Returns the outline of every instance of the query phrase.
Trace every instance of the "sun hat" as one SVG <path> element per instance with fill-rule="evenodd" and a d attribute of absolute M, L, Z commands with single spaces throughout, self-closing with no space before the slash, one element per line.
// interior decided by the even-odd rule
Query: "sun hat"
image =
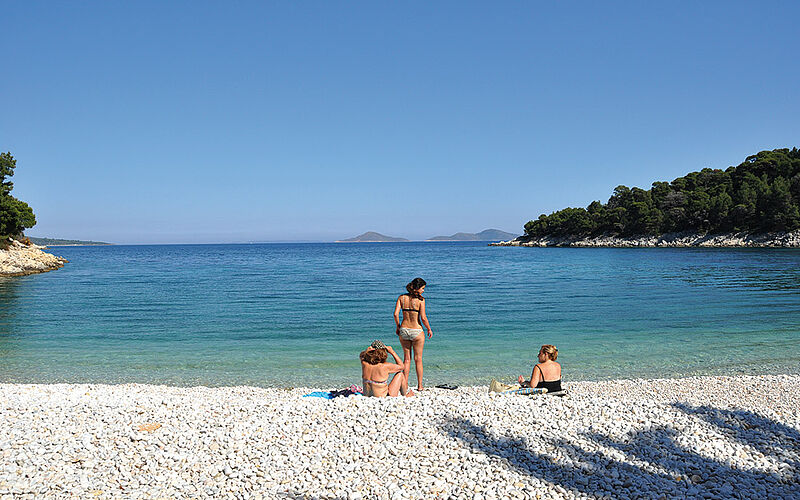
<path fill-rule="evenodd" d="M 374 340 L 371 345 L 370 347 L 372 347 L 374 349 L 386 349 L 386 346 L 382 341 L 378 340 Z"/>

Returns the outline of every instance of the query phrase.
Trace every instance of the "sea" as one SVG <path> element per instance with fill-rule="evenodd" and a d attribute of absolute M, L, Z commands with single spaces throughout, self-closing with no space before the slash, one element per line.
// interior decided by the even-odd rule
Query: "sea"
<path fill-rule="evenodd" d="M 800 250 L 679 248 L 609 249 L 492 247 L 480 242 L 322 243 L 51 247 L 50 251 L 71 261 L 61 270 L 36 275 L 0 279 L 0 383 L 140 383 L 178 385 L 342 388 L 360 381 L 359 352 L 377 338 L 401 351 L 392 315 L 396 299 L 415 276 L 425 278 L 428 317 L 434 334 L 424 345 L 424 384 L 487 385 L 491 379 L 510 380 L 521 374 L 529 377 L 541 344 L 556 344 L 565 382 L 625 378 L 672 378 L 697 375 L 797 374 L 800 370 Z M 412 365 L 411 384 L 417 384 Z"/>

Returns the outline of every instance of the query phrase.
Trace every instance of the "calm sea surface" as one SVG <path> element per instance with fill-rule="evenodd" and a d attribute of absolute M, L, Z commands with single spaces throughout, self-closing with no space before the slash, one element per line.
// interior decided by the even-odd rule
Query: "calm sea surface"
<path fill-rule="evenodd" d="M 420 276 L 427 280 L 428 315 L 435 334 L 424 349 L 425 383 L 487 384 L 491 377 L 505 378 L 530 372 L 540 344 L 557 344 L 566 381 L 631 377 L 673 377 L 698 374 L 800 373 L 800 251 L 775 249 L 616 249 L 498 248 L 479 243 L 436 243 L 192 245 L 80 247 L 54 247 L 51 251 L 72 261 L 59 271 L 25 277 L 0 279 L 0 382 L 137 382 L 194 385 L 310 386 L 332 388 L 360 381 L 358 352 L 374 339 L 382 339 L 400 351 L 392 317 L 394 301 L 411 277 Z"/>

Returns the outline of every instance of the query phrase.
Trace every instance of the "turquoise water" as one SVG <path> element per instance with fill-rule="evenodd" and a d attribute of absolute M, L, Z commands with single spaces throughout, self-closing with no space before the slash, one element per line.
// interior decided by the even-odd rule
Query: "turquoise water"
<path fill-rule="evenodd" d="M 427 280 L 428 315 L 436 335 L 425 346 L 426 383 L 484 384 L 490 379 L 529 373 L 538 348 L 543 343 L 557 344 L 566 380 L 718 374 L 800 373 L 800 251 L 776 249 L 596 249 L 487 247 L 482 243 L 196 245 L 55 247 L 51 251 L 72 261 L 60 271 L 0 280 L 0 382 L 139 382 L 187 385 L 342 386 L 359 380 L 358 352 L 375 337 L 390 342 L 400 351 L 392 317 L 394 301 L 411 277 L 421 276 Z"/>

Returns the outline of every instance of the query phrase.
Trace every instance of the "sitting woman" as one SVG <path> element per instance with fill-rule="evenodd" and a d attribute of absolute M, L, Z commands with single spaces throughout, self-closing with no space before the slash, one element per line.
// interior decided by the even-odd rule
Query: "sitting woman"
<path fill-rule="evenodd" d="M 391 346 L 377 347 L 370 346 L 360 354 L 362 370 L 363 396 L 379 397 L 404 395 L 409 397 L 414 395 L 408 388 L 407 380 L 403 372 L 404 365 Z M 395 363 L 386 363 L 389 353 L 394 359 Z M 390 383 L 388 379 L 391 373 L 396 374 Z"/>
<path fill-rule="evenodd" d="M 538 356 L 539 363 L 534 366 L 530 380 L 525 380 L 521 374 L 518 378 L 519 384 L 524 387 L 541 388 L 546 388 L 548 393 L 558 392 L 562 391 L 561 382 L 561 365 L 556 362 L 558 355 L 558 351 L 556 347 L 552 345 L 543 345 L 540 350 Z"/>

